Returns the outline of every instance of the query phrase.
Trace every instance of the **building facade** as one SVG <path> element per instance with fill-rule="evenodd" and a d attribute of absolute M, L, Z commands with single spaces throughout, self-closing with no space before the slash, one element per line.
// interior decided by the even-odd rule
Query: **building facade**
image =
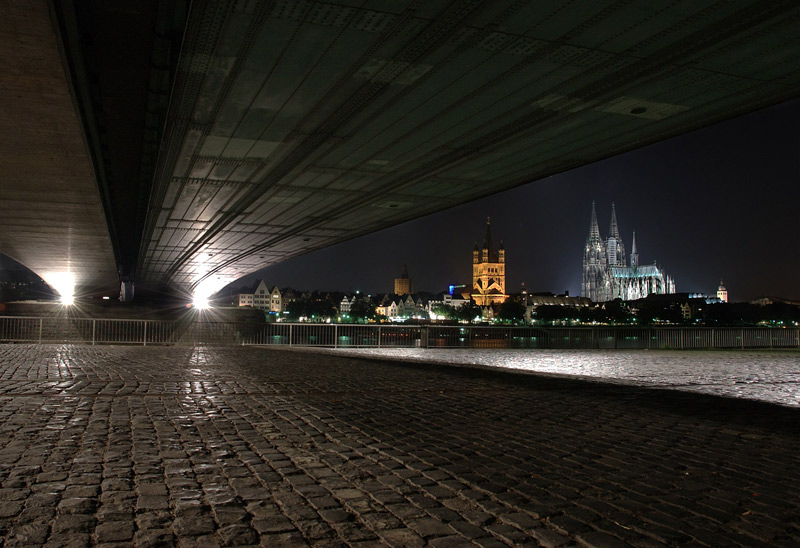
<path fill-rule="evenodd" d="M 473 251 L 473 279 L 471 297 L 478 306 L 489 306 L 493 304 L 504 302 L 508 297 L 505 291 L 505 252 L 502 240 L 497 251 L 494 250 L 489 217 L 487 218 L 486 231 L 483 248 L 479 249 L 476 242 Z"/>
<path fill-rule="evenodd" d="M 582 296 L 597 302 L 610 301 L 619 298 L 625 300 L 634 300 L 644 298 L 652 294 L 667 294 L 676 292 L 675 282 L 656 264 L 640 265 L 636 244 L 636 237 L 634 231 L 629 265 L 625 252 L 625 247 L 619 232 L 614 204 L 612 202 L 611 221 L 608 238 L 603 239 L 600 234 L 595 205 L 593 201 L 589 236 L 586 240 L 583 259 Z"/>
<path fill-rule="evenodd" d="M 717 298 L 722 302 L 727 303 L 728 301 L 728 292 L 722 280 L 721 279 L 717 292 Z"/>
<path fill-rule="evenodd" d="M 252 294 L 246 293 L 238 294 L 238 306 L 248 306 L 269 312 L 280 314 L 284 309 L 284 299 L 277 285 L 270 290 L 265 281 L 261 280 Z"/>

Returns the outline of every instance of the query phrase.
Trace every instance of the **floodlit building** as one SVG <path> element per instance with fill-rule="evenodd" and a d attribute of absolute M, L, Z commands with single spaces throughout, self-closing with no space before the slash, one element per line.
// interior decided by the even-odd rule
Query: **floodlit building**
<path fill-rule="evenodd" d="M 348 315 L 350 312 L 352 304 L 354 303 L 357 297 L 353 296 L 351 300 L 346 294 L 340 302 L 339 309 L 340 315 Z"/>
<path fill-rule="evenodd" d="M 590 232 L 585 244 L 583 262 L 582 295 L 596 302 L 610 301 L 619 298 L 625 300 L 634 300 L 644 298 L 652 294 L 661 294 L 676 293 L 676 288 L 673 279 L 664 273 L 663 269 L 654 263 L 650 265 L 640 265 L 636 244 L 636 237 L 634 232 L 629 266 L 626 259 L 625 248 L 619 232 L 614 204 L 612 203 L 611 221 L 608 238 L 604 240 L 600 235 L 595 206 L 593 201 Z"/>
<path fill-rule="evenodd" d="M 726 303 L 728 302 L 728 292 L 722 280 L 721 279 L 717 292 L 717 296 L 720 301 Z"/>
<path fill-rule="evenodd" d="M 262 310 L 269 310 L 271 296 L 271 292 L 265 281 L 261 279 L 254 292 L 253 303 L 253 307 Z"/>
<path fill-rule="evenodd" d="M 242 293 L 238 294 L 238 306 L 247 306 L 279 314 L 284 310 L 284 299 L 278 287 L 276 286 L 270 290 L 265 281 L 261 280 L 252 294 L 248 293 Z"/>
<path fill-rule="evenodd" d="M 478 306 L 487 306 L 505 301 L 508 297 L 505 291 L 505 252 L 502 240 L 496 252 L 494 249 L 489 218 L 487 218 L 486 233 L 482 249 L 479 249 L 476 242 L 473 251 L 473 280 L 471 298 Z"/>
<path fill-rule="evenodd" d="M 400 278 L 394 279 L 394 293 L 400 296 L 409 295 L 413 293 L 413 285 L 408 273 L 407 267 L 404 263 L 402 272 Z"/>

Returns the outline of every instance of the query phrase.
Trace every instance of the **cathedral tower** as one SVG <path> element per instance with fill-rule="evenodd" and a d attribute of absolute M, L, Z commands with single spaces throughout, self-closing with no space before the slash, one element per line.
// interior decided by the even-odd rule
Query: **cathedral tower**
<path fill-rule="evenodd" d="M 503 303 L 507 298 L 505 291 L 505 252 L 502 241 L 498 250 L 494 250 L 489 217 L 487 218 L 486 231 L 483 247 L 479 252 L 477 244 L 473 250 L 473 280 L 471 297 L 478 306 L 488 306 L 495 303 Z"/>
<path fill-rule="evenodd" d="M 595 202 L 592 202 L 592 207 L 590 227 L 590 233 L 586 240 L 583 261 L 582 296 L 587 297 L 593 300 L 600 300 L 596 297 L 604 293 L 604 273 L 607 268 L 607 257 L 605 244 L 600 235 L 595 206 Z"/>
<path fill-rule="evenodd" d="M 611 218 L 611 222 L 609 230 L 609 236 L 606 241 L 606 244 L 609 266 L 626 266 L 625 248 L 620 236 L 615 209 L 615 205 L 612 201 Z"/>
<path fill-rule="evenodd" d="M 630 259 L 630 267 L 634 268 L 638 267 L 638 255 L 636 245 L 636 235 L 633 231 L 632 244 L 632 249 Z"/>

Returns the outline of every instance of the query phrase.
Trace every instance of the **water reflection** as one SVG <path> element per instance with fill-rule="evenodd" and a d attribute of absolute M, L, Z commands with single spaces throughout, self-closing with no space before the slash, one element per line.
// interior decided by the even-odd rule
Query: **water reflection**
<path fill-rule="evenodd" d="M 428 349 L 358 349 L 336 350 L 338 354 L 368 355 L 397 358 L 406 360 L 478 365 L 570 376 L 644 386 L 656 386 L 765 401 L 800 407 L 800 353 L 794 350 L 782 351 L 769 350 L 759 351 L 697 351 L 553 350 Z"/>

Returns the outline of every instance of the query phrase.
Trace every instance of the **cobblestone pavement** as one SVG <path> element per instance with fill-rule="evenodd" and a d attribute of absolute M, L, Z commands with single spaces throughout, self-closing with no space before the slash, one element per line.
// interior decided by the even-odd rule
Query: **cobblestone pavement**
<path fill-rule="evenodd" d="M 0 545 L 61 547 L 100 546 L 423 546 L 446 547 L 477 546 L 800 546 L 800 415 L 797 409 L 690 394 L 494 371 L 349 358 L 316 353 L 256 348 L 163 348 L 0 345 Z"/>

